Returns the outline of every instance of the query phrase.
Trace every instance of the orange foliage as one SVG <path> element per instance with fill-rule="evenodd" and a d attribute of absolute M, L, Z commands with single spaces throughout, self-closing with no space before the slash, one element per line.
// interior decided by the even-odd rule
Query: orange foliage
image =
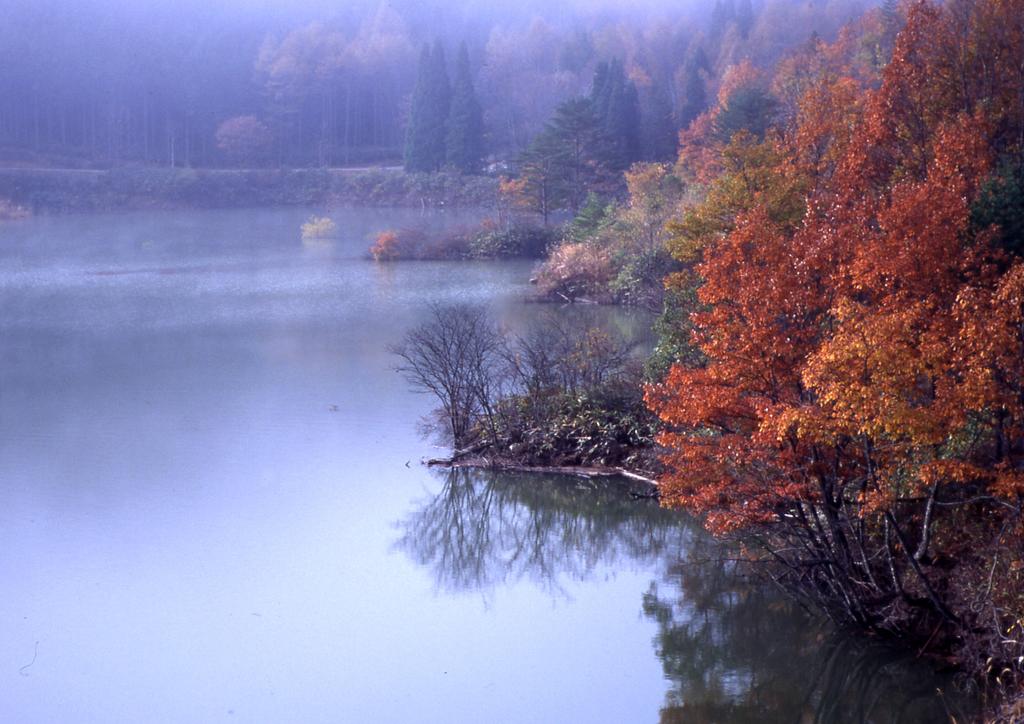
<path fill-rule="evenodd" d="M 838 47 L 813 46 L 806 53 L 817 58 L 813 73 L 797 77 L 795 65 L 783 65 L 773 89 L 790 94 L 792 115 L 778 130 L 776 176 L 807 179 L 801 222 L 781 223 L 763 190 L 722 208 L 739 213 L 705 237 L 698 273 L 701 310 L 691 313 L 695 340 L 707 362 L 698 368 L 675 366 L 664 381 L 647 389 L 648 402 L 666 424 L 664 500 L 706 514 L 711 529 L 724 532 L 789 516 L 804 503 L 831 509 L 851 503 L 869 518 L 940 485 L 952 499 L 983 489 L 1011 500 L 1024 493 L 1024 261 L 1008 259 L 988 244 L 989 233 L 971 228 L 971 203 L 1001 154 L 1024 154 L 1024 64 L 1024 0 L 983 0 L 956 10 L 919 2 L 912 6 L 877 88 L 855 58 L 853 38 L 844 35 Z M 708 140 L 712 113 L 683 133 L 680 163 L 696 179 L 728 179 L 722 149 Z M 753 68 L 740 66 L 723 82 L 722 93 L 739 83 L 760 82 Z"/>
<path fill-rule="evenodd" d="M 756 87 L 767 85 L 764 73 L 758 69 L 747 59 L 740 63 L 727 68 L 723 75 L 717 98 L 719 106 L 725 106 L 733 93 L 742 88 Z"/>
<path fill-rule="evenodd" d="M 371 255 L 374 260 L 379 262 L 386 261 L 393 261 L 399 258 L 400 254 L 400 246 L 398 234 L 392 230 L 386 230 L 379 233 L 369 250 Z"/>
<path fill-rule="evenodd" d="M 529 206 L 527 186 L 527 181 L 523 178 L 517 179 L 503 176 L 499 178 L 498 192 L 500 202 L 510 207 L 516 207 L 525 208 Z"/>
<path fill-rule="evenodd" d="M 701 184 L 709 184 L 722 170 L 720 161 L 721 145 L 715 132 L 715 121 L 717 108 L 700 115 L 686 128 L 679 132 L 679 152 L 676 168 L 677 175 L 681 178 Z"/>

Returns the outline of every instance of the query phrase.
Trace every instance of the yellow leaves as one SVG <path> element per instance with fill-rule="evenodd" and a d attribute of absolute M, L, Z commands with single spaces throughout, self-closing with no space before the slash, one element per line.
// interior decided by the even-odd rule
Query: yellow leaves
<path fill-rule="evenodd" d="M 617 221 L 623 232 L 622 236 L 631 236 L 636 240 L 641 252 L 656 251 L 663 248 L 667 232 L 666 223 L 676 210 L 682 191 L 682 185 L 666 164 L 652 163 L 637 163 L 624 173 L 629 196 L 627 206 L 618 212 Z"/>
<path fill-rule="evenodd" d="M 301 225 L 301 233 L 303 240 L 320 240 L 333 237 L 337 231 L 337 227 L 334 221 L 328 217 L 318 217 L 314 215 Z"/>
<path fill-rule="evenodd" d="M 515 178 L 503 177 L 499 179 L 498 191 L 499 199 L 502 204 L 517 208 L 529 208 L 531 204 L 528 186 L 528 181 L 525 177 Z"/>
<path fill-rule="evenodd" d="M 818 402 L 832 417 L 845 421 L 851 433 L 916 445 L 938 445 L 962 422 L 962 410 L 951 419 L 944 414 L 947 410 L 937 403 L 935 377 L 950 365 L 943 346 L 927 344 L 937 325 L 940 331 L 945 329 L 934 308 L 924 301 L 895 308 L 874 308 L 844 300 L 834 310 L 834 332 L 808 359 L 802 374 L 803 383 L 816 394 Z"/>
<path fill-rule="evenodd" d="M 763 207 L 772 221 L 793 229 L 804 216 L 806 181 L 788 166 L 783 153 L 770 141 L 760 142 L 748 133 L 739 133 L 721 150 L 720 163 L 724 171 L 710 186 L 702 203 L 684 211 L 680 217 L 669 222 L 669 249 L 675 258 L 684 263 L 691 263 L 699 259 L 703 249 L 735 228 L 737 217 L 757 206 Z"/>
<path fill-rule="evenodd" d="M 630 205 L 635 205 L 659 194 L 661 190 L 661 186 L 668 174 L 668 168 L 665 164 L 657 163 L 637 163 L 624 173 L 626 184 L 630 199 Z"/>
<path fill-rule="evenodd" d="M 782 445 L 795 441 L 805 444 L 832 445 L 845 436 L 853 435 L 855 431 L 848 421 L 826 413 L 818 404 L 803 403 L 801 404 L 782 404 L 766 408 L 760 419 L 760 423 L 754 440 L 763 445 Z"/>

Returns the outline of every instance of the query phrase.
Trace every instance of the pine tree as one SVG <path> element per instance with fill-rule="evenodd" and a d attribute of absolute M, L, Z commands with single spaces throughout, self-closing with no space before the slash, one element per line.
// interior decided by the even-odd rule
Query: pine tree
<path fill-rule="evenodd" d="M 552 118 L 519 160 L 521 174 L 534 207 L 546 220 L 551 211 L 568 206 L 575 214 L 590 191 L 613 175 L 607 161 L 608 141 L 590 98 L 578 97 L 563 102 L 556 109 Z"/>
<path fill-rule="evenodd" d="M 727 142 L 737 133 L 741 131 L 749 132 L 759 139 L 763 139 L 772 121 L 778 105 L 776 100 L 765 90 L 755 87 L 746 87 L 738 89 L 731 94 L 715 120 L 715 129 L 721 141 Z"/>
<path fill-rule="evenodd" d="M 482 110 L 475 93 L 473 85 L 468 51 L 464 42 L 460 47 L 456 63 L 455 75 L 447 130 L 446 147 L 446 156 L 448 164 L 464 173 L 471 174 L 480 172 L 484 155 L 483 120 Z"/>
<path fill-rule="evenodd" d="M 643 140 L 644 158 L 651 161 L 670 161 L 675 159 L 677 151 L 678 132 L 667 93 L 662 85 L 654 85 L 647 96 L 647 107 L 642 115 L 644 120 L 643 127 Z"/>
<path fill-rule="evenodd" d="M 897 26 L 900 24 L 899 10 L 897 0 L 883 0 L 882 5 L 882 14 L 886 25 Z"/>
<path fill-rule="evenodd" d="M 632 82 L 625 80 L 624 75 L 616 74 L 611 85 L 607 110 L 602 126 L 609 142 L 609 165 L 620 170 L 627 167 L 633 162 L 639 160 L 639 103 L 637 90 Z"/>
<path fill-rule="evenodd" d="M 623 99 L 623 108 L 621 113 L 620 126 L 623 130 L 622 140 L 626 163 L 631 164 L 642 160 L 641 119 L 641 113 L 639 92 L 635 83 L 631 80 L 627 80 L 624 90 Z"/>
<path fill-rule="evenodd" d="M 574 212 L 579 208 L 591 188 L 602 180 L 609 170 L 607 164 L 603 162 L 608 142 L 591 101 L 586 97 L 567 100 L 558 106 L 543 135 L 549 136 L 554 147 L 558 149 L 558 165 L 561 170 L 560 175 L 569 207 Z"/>
<path fill-rule="evenodd" d="M 680 121 L 683 128 L 687 127 L 693 120 L 707 109 L 708 103 L 707 91 L 704 76 L 710 66 L 702 47 L 698 47 L 686 65 L 685 72 L 684 99 L 680 114 Z"/>
<path fill-rule="evenodd" d="M 572 38 L 566 41 L 559 54 L 559 70 L 577 73 L 582 71 L 594 55 L 593 43 L 588 32 L 584 30 L 577 30 Z"/>
<path fill-rule="evenodd" d="M 751 0 L 739 0 L 736 16 L 736 24 L 742 38 L 747 39 L 750 31 L 754 23 L 754 15 Z"/>
<path fill-rule="evenodd" d="M 610 64 L 606 61 L 600 61 L 595 68 L 591 89 L 590 98 L 594 111 L 598 118 L 602 119 L 606 118 L 610 92 L 611 80 Z"/>
<path fill-rule="evenodd" d="M 414 89 L 405 149 L 405 169 L 410 172 L 431 172 L 439 170 L 445 162 L 446 129 L 451 99 L 451 94 L 443 48 L 438 40 L 432 50 L 426 46 L 422 50 L 419 63 L 417 81 Z"/>
<path fill-rule="evenodd" d="M 895 44 L 896 37 L 900 30 L 902 25 L 902 21 L 897 0 L 883 0 L 881 8 L 883 28 L 882 45 L 882 53 L 883 57 L 880 60 L 882 64 L 887 63 L 891 57 Z"/>
<path fill-rule="evenodd" d="M 584 242 L 596 236 L 599 232 L 613 224 L 615 220 L 615 204 L 607 201 L 595 193 L 589 192 L 584 203 L 565 229 L 564 238 L 569 241 L 575 243 Z"/>
<path fill-rule="evenodd" d="M 446 150 L 447 124 L 450 112 L 451 100 L 451 87 L 448 76 L 444 50 L 440 40 L 436 40 L 431 53 L 431 69 L 432 107 L 430 131 L 432 170 L 439 170 L 444 165 L 446 158 Z"/>
<path fill-rule="evenodd" d="M 563 150 L 559 142 L 551 132 L 541 132 L 532 142 L 529 147 L 519 158 L 520 174 L 524 184 L 524 193 L 532 210 L 541 215 L 546 227 L 552 212 L 564 206 L 566 195 L 565 171 L 563 161 Z"/>
<path fill-rule="evenodd" d="M 716 0 L 711 15 L 709 32 L 711 39 L 715 42 L 719 41 L 728 29 L 734 19 L 735 11 L 735 6 L 733 0 L 728 0 L 724 4 L 722 0 Z"/>
<path fill-rule="evenodd" d="M 426 172 L 431 170 L 429 132 L 428 127 L 429 111 L 430 75 L 430 51 L 428 46 L 424 45 L 419 59 L 417 79 L 412 96 L 410 115 L 404 152 L 404 164 L 407 172 Z"/>
<path fill-rule="evenodd" d="M 627 78 L 621 62 L 614 59 L 610 64 L 605 62 L 599 63 L 595 71 L 590 100 L 595 115 L 607 138 L 607 161 L 611 166 L 622 169 L 641 158 L 639 94 L 634 83 Z"/>

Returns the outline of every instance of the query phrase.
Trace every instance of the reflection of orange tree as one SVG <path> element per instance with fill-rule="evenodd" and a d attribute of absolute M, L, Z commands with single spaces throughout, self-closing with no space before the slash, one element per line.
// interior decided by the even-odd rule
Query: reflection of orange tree
<path fill-rule="evenodd" d="M 666 571 L 643 595 L 643 611 L 658 626 L 654 646 L 671 687 L 661 716 L 664 722 L 865 721 L 946 721 L 936 685 L 945 686 L 928 668 L 879 644 L 826 633 L 828 627 L 807 617 L 780 596 L 753 583 L 727 557 L 729 549 L 697 528 L 688 518 L 630 496 L 623 483 L 459 469 L 444 472 L 442 488 L 397 525 L 401 536 L 394 546 L 429 571 L 440 591 L 488 593 L 499 586 L 527 580 L 558 596 L 567 582 L 588 580 L 610 566 L 620 569 L 636 566 Z M 943 695 L 954 712 L 955 696 L 949 691 Z"/>
<path fill-rule="evenodd" d="M 670 565 L 662 582 L 654 582 L 644 597 L 644 613 L 658 625 L 655 647 L 672 686 L 661 714 L 661 722 L 736 722 L 793 721 L 831 723 L 882 721 L 919 722 L 948 721 L 951 713 L 964 722 L 973 706 L 952 687 L 952 681 L 939 678 L 927 665 L 882 643 L 844 635 L 794 609 L 790 601 L 773 590 L 755 586 L 737 570 L 736 563 L 721 559 L 723 546 L 699 535 L 690 540 L 686 557 Z"/>

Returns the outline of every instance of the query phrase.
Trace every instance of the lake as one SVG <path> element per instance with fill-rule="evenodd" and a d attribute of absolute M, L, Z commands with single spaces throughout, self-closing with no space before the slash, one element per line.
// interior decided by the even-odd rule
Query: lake
<path fill-rule="evenodd" d="M 413 262 L 379 266 L 365 258 L 372 234 L 388 227 L 427 226 L 436 229 L 471 222 L 474 217 L 401 210 L 335 210 L 339 239 L 304 244 L 298 230 L 309 208 L 192 212 L 146 212 L 43 218 L 0 225 L 0 626 L 0 722 L 605 722 L 940 721 L 957 698 L 928 668 L 881 645 L 833 633 L 763 587 L 745 582 L 726 560 L 729 552 L 684 516 L 632 498 L 625 482 L 427 470 L 418 461 L 439 452 L 417 429 L 432 401 L 409 391 L 386 349 L 427 314 L 430 303 L 484 303 L 513 328 L 542 308 L 526 302 L 530 262 Z M 592 309 L 586 313 L 643 341 L 646 319 L 622 310 Z"/>

